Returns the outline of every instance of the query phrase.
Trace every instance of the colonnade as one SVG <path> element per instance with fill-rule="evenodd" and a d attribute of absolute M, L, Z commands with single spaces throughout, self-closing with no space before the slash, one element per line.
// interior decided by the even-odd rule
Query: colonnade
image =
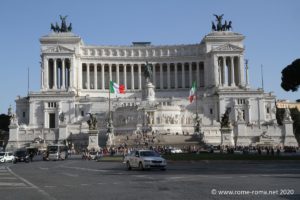
<path fill-rule="evenodd" d="M 45 77 L 44 75 L 44 80 L 41 81 L 44 83 L 44 88 L 55 89 L 66 89 L 70 87 L 71 75 L 71 62 L 69 58 L 52 58 L 48 59 L 44 59 L 44 67 L 45 73 L 44 71 Z"/>
<path fill-rule="evenodd" d="M 243 61 L 241 57 L 237 56 L 219 56 L 215 59 L 217 59 L 218 76 L 214 76 L 219 78 L 215 80 L 218 81 L 218 86 L 228 87 L 228 86 L 232 87 L 239 86 L 244 86 L 244 74 Z"/>
<path fill-rule="evenodd" d="M 126 90 L 141 90 L 144 80 L 144 70 L 145 64 L 137 63 L 139 64 L 117 64 L 95 63 L 82 63 L 81 74 L 81 85 L 82 89 L 91 90 L 107 90 L 109 87 L 109 81 L 111 80 L 119 84 L 123 84 Z M 152 77 L 152 81 L 156 88 L 157 89 L 167 89 L 190 88 L 195 80 L 199 88 L 200 87 L 204 87 L 204 62 L 182 62 L 180 63 L 154 63 L 152 69 L 153 73 Z"/>

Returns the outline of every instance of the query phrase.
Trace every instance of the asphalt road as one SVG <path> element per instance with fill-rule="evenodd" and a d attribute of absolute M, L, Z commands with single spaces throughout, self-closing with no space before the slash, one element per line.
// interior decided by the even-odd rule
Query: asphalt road
<path fill-rule="evenodd" d="M 170 162 L 166 171 L 155 170 L 145 171 L 141 171 L 137 170 L 127 171 L 123 163 L 115 162 L 104 162 L 88 161 L 74 158 L 64 161 L 35 161 L 31 163 L 4 164 L 0 164 L 0 199 L 22 199 L 26 200 L 57 199 L 87 200 L 98 199 L 123 199 L 138 200 L 157 199 L 161 200 L 166 199 L 178 200 L 195 199 L 300 199 L 300 161 L 211 161 L 189 162 Z"/>

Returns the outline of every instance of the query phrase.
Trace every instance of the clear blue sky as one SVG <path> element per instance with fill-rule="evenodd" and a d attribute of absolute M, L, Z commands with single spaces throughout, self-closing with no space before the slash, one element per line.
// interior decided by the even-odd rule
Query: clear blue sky
<path fill-rule="evenodd" d="M 245 58 L 249 59 L 250 75 L 250 83 L 253 88 L 261 87 L 261 65 L 263 65 L 264 77 L 264 88 L 267 92 L 274 91 L 278 99 L 288 99 L 293 101 L 300 98 L 300 92 L 286 92 L 280 87 L 281 79 L 281 70 L 295 59 L 300 57 L 300 1 L 296 0 L 203 0 L 79 0 L 53 0 L 49 1 L 35 0 L 0 0 L 0 64 L 1 68 L 0 79 L 0 113 L 6 113 L 9 105 L 15 106 L 16 95 L 27 96 L 27 68 L 30 67 L 30 91 L 40 91 L 40 51 L 39 38 L 50 33 L 50 23 L 59 22 L 59 15 L 68 15 L 67 22 L 72 22 L 74 33 L 82 37 L 86 44 L 97 45 L 130 45 L 132 41 L 151 41 L 153 45 L 166 44 L 192 44 L 199 43 L 204 36 L 211 31 L 211 22 L 214 18 L 213 14 L 224 14 L 224 18 L 233 22 L 233 30 L 246 36 L 245 43 Z"/>

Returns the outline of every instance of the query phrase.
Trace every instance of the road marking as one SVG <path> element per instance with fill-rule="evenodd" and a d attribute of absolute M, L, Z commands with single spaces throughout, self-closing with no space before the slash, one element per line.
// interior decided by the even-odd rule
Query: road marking
<path fill-rule="evenodd" d="M 182 179 L 187 177 L 169 177 L 169 179 Z"/>
<path fill-rule="evenodd" d="M 12 183 L 4 182 L 0 182 L 0 186 L 7 186 L 20 187 L 24 187 L 27 185 L 24 183 Z"/>
<path fill-rule="evenodd" d="M 5 176 L 12 175 L 10 173 L 0 173 L 0 176 Z"/>
<path fill-rule="evenodd" d="M 49 170 L 49 168 L 38 167 L 40 168 L 38 169 L 45 170 Z"/>
<path fill-rule="evenodd" d="M 44 195 L 45 198 L 49 200 L 56 200 L 55 198 L 50 196 L 48 193 L 41 189 L 37 186 L 25 179 L 15 173 L 8 167 L 7 166 L 7 170 L 13 175 L 24 182 L 29 185 L 33 188 L 37 190 L 37 191 L 43 195 Z"/>
<path fill-rule="evenodd" d="M 48 185 L 44 186 L 46 188 L 55 188 L 57 186 L 46 186 Z"/>
<path fill-rule="evenodd" d="M 64 175 L 72 177 L 78 177 L 80 175 L 76 174 L 66 173 L 61 173 Z"/>
<path fill-rule="evenodd" d="M 61 166 L 60 167 L 64 168 L 73 169 L 86 171 L 101 172 L 109 172 L 112 170 L 103 170 L 93 169 L 87 168 L 75 167 Z"/>
<path fill-rule="evenodd" d="M 9 180 L 16 180 L 18 178 L 12 177 L 0 177 L 0 180 L 6 179 Z"/>
<path fill-rule="evenodd" d="M 81 186 L 89 186 L 91 184 L 81 184 Z"/>

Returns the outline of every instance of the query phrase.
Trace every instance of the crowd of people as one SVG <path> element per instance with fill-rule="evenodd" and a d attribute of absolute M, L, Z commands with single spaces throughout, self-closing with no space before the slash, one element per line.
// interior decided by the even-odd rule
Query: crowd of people
<path fill-rule="evenodd" d="M 102 148 L 98 151 L 92 150 L 91 151 L 85 150 L 82 151 L 82 159 L 90 160 L 91 159 L 100 159 L 104 156 L 122 156 L 124 157 L 131 152 L 140 149 L 148 149 L 156 151 L 160 154 L 171 154 L 171 149 L 181 149 L 183 153 L 210 153 L 231 154 L 246 154 L 269 155 L 279 155 L 283 153 L 294 153 L 299 151 L 299 147 L 286 146 L 284 147 L 260 146 L 235 146 L 237 147 L 229 146 L 220 146 L 222 145 L 214 146 L 210 145 L 204 146 L 193 145 L 179 146 L 167 146 L 169 145 L 161 146 L 149 146 L 151 145 L 130 147 L 125 144 L 118 147 L 108 147 Z"/>

